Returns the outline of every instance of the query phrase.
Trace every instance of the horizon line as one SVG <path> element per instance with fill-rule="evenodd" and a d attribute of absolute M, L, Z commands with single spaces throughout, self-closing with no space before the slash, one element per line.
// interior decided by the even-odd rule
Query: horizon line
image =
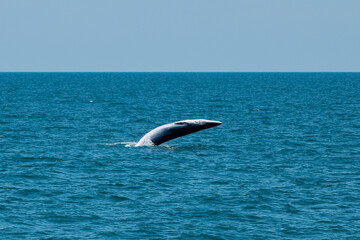
<path fill-rule="evenodd" d="M 0 71 L 0 73 L 360 73 L 360 71 Z"/>

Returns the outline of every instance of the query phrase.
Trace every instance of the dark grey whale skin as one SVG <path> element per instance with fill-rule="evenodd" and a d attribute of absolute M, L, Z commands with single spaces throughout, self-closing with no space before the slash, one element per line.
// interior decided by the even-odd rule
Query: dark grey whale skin
<path fill-rule="evenodd" d="M 199 131 L 220 125 L 221 123 L 220 121 L 216 121 L 203 119 L 193 119 L 191 120 L 185 120 L 179 121 L 172 123 L 163 125 L 154 129 L 142 137 L 138 143 L 134 146 L 153 145 L 159 145 L 167 141 L 186 135 Z"/>

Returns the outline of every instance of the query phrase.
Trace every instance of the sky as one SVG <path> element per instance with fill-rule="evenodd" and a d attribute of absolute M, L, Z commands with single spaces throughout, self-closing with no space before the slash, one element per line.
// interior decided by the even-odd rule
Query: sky
<path fill-rule="evenodd" d="M 0 0 L 0 72 L 7 72 L 237 72 L 360 72 L 360 0 L 354 0 L 30 0 Z"/>

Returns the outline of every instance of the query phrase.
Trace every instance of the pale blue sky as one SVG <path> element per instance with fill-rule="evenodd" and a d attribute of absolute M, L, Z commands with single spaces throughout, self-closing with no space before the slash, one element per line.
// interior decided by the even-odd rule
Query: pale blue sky
<path fill-rule="evenodd" d="M 0 71 L 187 71 L 348 71 L 360 71 L 360 0 L 0 0 Z"/>

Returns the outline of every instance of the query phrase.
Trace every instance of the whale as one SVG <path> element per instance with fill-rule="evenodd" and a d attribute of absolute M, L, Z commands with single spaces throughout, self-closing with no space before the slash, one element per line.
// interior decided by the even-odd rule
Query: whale
<path fill-rule="evenodd" d="M 152 130 L 146 134 L 137 142 L 136 147 L 140 146 L 144 146 L 159 145 L 170 140 L 186 135 L 206 129 L 214 127 L 223 124 L 219 121 L 202 119 L 190 119 L 178 121 L 160 126 Z"/>

